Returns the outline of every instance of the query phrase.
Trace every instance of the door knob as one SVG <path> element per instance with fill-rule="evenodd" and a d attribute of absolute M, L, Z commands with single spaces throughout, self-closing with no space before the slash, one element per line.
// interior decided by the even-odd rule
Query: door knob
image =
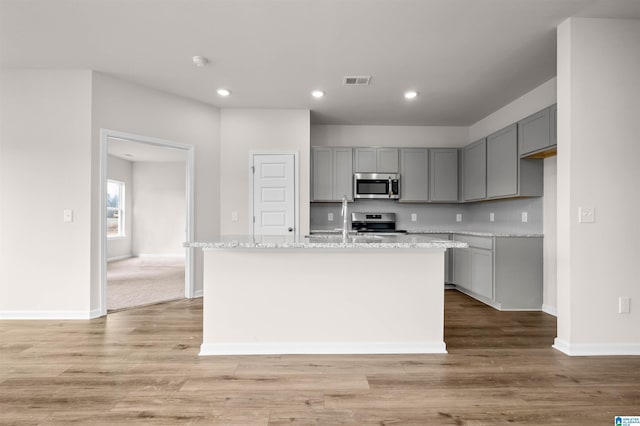
<path fill-rule="evenodd" d="M 288 229 L 288 232 L 292 232 L 293 230 L 292 226 L 291 228 L 290 226 Z"/>

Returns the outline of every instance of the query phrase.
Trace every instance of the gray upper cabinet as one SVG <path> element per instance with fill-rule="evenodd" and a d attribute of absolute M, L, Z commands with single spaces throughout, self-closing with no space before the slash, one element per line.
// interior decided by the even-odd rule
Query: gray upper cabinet
<path fill-rule="evenodd" d="M 480 200 L 486 198 L 486 184 L 487 162 L 486 153 L 487 155 L 487 143 L 486 139 L 482 139 L 463 148 L 463 197 L 464 201 L 469 201 Z"/>
<path fill-rule="evenodd" d="M 487 179 L 486 192 L 487 198 L 514 196 L 518 194 L 518 162 L 519 164 L 517 125 L 513 124 L 487 137 Z"/>
<path fill-rule="evenodd" d="M 518 121 L 518 139 L 520 154 L 521 157 L 545 157 L 555 154 L 556 138 L 556 120 L 558 108 L 556 104 L 535 113 L 526 118 Z"/>
<path fill-rule="evenodd" d="M 458 180 L 459 172 L 459 150 L 456 148 L 435 148 L 429 150 L 429 183 L 430 201 L 435 202 L 457 202 L 459 199 L 459 184 Z M 406 175 L 402 175 L 404 181 Z"/>
<path fill-rule="evenodd" d="M 353 169 L 353 152 L 352 148 L 331 147 L 312 147 L 312 188 L 311 201 L 340 201 L 344 194 L 349 200 L 353 200 L 353 187 L 352 183 Z"/>
<path fill-rule="evenodd" d="M 312 188 L 311 201 L 329 201 L 333 199 L 333 194 L 332 190 L 333 184 L 333 177 L 332 148 L 324 147 L 312 147 Z"/>
<path fill-rule="evenodd" d="M 550 123 L 551 121 L 550 130 L 550 146 L 556 146 L 557 144 L 557 104 L 555 104 L 550 107 Z"/>
<path fill-rule="evenodd" d="M 353 200 L 353 152 L 352 148 L 333 148 L 333 200 L 340 200 L 346 195 L 349 200 Z"/>
<path fill-rule="evenodd" d="M 400 171 L 401 175 L 400 188 L 400 202 L 428 202 L 429 178 L 428 148 L 404 148 L 400 150 Z"/>
<path fill-rule="evenodd" d="M 527 156 L 546 151 L 556 145 L 556 104 L 527 117 L 518 122 L 518 135 L 520 156 Z"/>
<path fill-rule="evenodd" d="M 372 173 L 398 173 L 399 169 L 399 153 L 397 148 L 355 148 L 355 172 Z"/>

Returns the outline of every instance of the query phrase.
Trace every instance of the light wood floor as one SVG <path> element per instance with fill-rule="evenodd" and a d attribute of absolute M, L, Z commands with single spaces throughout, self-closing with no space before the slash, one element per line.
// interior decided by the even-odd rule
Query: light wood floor
<path fill-rule="evenodd" d="M 451 289 L 446 292 L 446 331 L 447 355 L 197 357 L 201 337 L 202 299 L 178 301 L 114 313 L 106 318 L 88 321 L 0 321 L 0 424 L 215 424 L 278 425 L 284 424 L 425 425 L 612 425 L 614 415 L 640 415 L 640 357 L 569 357 L 551 348 L 555 332 L 555 318 L 542 313 L 497 312 Z"/>

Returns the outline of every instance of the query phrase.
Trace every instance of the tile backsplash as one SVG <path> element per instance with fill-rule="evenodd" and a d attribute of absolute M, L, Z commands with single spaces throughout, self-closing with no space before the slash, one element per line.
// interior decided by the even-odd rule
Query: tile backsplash
<path fill-rule="evenodd" d="M 396 201 L 382 200 L 357 200 L 349 204 L 348 212 L 394 212 L 397 216 L 397 228 L 412 231 L 431 229 L 533 233 L 542 233 L 543 227 L 543 197 L 534 198 L 509 199 L 460 204 L 452 204 L 400 203 Z M 342 219 L 340 215 L 341 207 L 340 203 L 311 203 L 311 215 L 310 226 L 312 230 L 336 229 L 342 227 Z M 456 214 L 462 214 L 462 222 L 456 222 Z M 527 214 L 527 222 L 522 222 L 522 212 Z M 328 221 L 329 213 L 333 213 L 333 221 Z M 416 214 L 416 221 L 411 221 L 411 214 Z M 490 221 L 490 213 L 493 213 L 494 221 Z"/>

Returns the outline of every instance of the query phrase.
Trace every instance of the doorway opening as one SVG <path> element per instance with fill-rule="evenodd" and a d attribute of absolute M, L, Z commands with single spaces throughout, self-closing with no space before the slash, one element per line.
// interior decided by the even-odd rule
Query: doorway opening
<path fill-rule="evenodd" d="M 176 299 L 193 297 L 193 260 L 192 249 L 182 247 L 184 242 L 193 240 L 193 198 L 194 154 L 192 146 L 149 137 L 101 129 L 101 160 L 100 199 L 101 251 L 100 310 L 102 316 L 111 311 L 163 302 Z"/>

